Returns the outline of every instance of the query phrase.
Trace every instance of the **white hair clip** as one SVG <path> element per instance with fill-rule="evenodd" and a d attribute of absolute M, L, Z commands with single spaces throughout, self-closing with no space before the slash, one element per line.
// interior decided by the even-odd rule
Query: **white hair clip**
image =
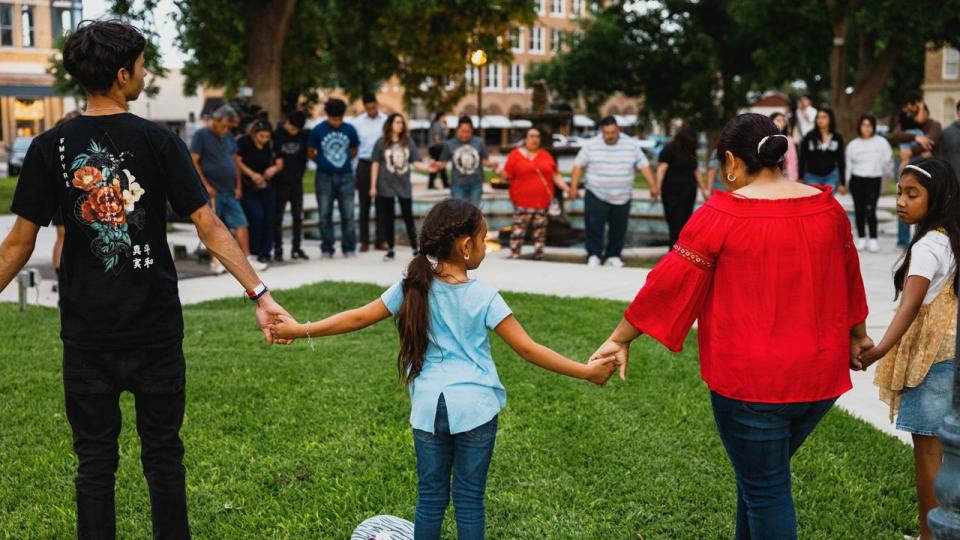
<path fill-rule="evenodd" d="M 762 147 L 768 140 L 771 136 L 766 136 L 762 138 L 758 144 L 757 151 L 759 155 L 760 152 Z M 787 136 L 782 134 L 771 135 L 773 136 L 771 137 L 782 137 L 786 139 L 787 139 Z"/>
<path fill-rule="evenodd" d="M 918 171 L 929 179 L 932 179 L 932 174 L 927 171 L 923 169 L 918 166 L 910 164 L 910 165 L 905 166 L 904 170 L 909 169 L 915 170 Z"/>

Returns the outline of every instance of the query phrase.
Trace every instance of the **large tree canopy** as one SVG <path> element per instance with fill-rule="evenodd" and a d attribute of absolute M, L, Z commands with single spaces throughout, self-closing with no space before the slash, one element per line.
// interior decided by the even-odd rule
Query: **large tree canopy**
<path fill-rule="evenodd" d="M 854 134 L 857 117 L 873 108 L 879 97 L 884 107 L 890 107 L 895 97 L 919 83 L 923 71 L 923 48 L 960 42 L 960 0 L 919 0 L 909 6 L 890 0 L 798 0 L 790 3 L 777 0 L 666 0 L 659 2 L 615 2 L 584 22 L 578 46 L 539 67 L 529 76 L 546 78 L 553 88 L 566 98 L 584 98 L 588 105 L 595 107 L 616 91 L 645 99 L 647 115 L 658 119 L 681 118 L 707 130 L 715 129 L 747 103 L 751 93 L 804 81 L 816 101 L 829 103 L 836 109 L 839 127 L 844 134 Z"/>
<path fill-rule="evenodd" d="M 231 96 L 243 85 L 254 89 L 252 101 L 277 119 L 281 108 L 293 108 L 300 96 L 319 87 L 342 88 L 351 98 L 377 89 L 394 75 L 404 87 L 406 102 L 422 101 L 427 108 L 438 110 L 454 104 L 468 92 L 463 72 L 470 49 L 483 47 L 493 63 L 510 60 L 509 47 L 502 38 L 512 25 L 532 23 L 536 16 L 533 0 L 503 0 L 484 2 L 463 0 L 176 0 L 177 46 L 190 56 L 184 67 L 188 92 L 194 92 L 199 85 L 222 87 Z M 142 25 L 156 9 L 158 0 L 113 0 L 112 11 Z M 156 35 L 151 31 L 150 67 L 157 71 L 161 64 L 156 52 Z M 66 89 L 72 83 L 56 61 L 52 68 Z"/>

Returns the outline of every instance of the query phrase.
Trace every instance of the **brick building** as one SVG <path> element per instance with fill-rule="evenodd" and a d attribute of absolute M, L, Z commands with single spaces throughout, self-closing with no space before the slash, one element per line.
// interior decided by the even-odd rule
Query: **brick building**
<path fill-rule="evenodd" d="M 945 127 L 957 120 L 956 105 L 960 99 L 960 51 L 948 47 L 934 50 L 928 50 L 926 54 L 923 89 L 924 93 L 924 99 L 930 110 L 931 116 Z"/>
<path fill-rule="evenodd" d="M 20 0 L 0 3 L 0 143 L 9 145 L 16 136 L 33 136 L 52 126 L 65 112 L 64 99 L 56 95 L 52 87 L 54 80 L 46 71 L 51 57 L 56 53 L 55 44 L 56 39 L 74 28 L 81 20 L 81 0 Z"/>

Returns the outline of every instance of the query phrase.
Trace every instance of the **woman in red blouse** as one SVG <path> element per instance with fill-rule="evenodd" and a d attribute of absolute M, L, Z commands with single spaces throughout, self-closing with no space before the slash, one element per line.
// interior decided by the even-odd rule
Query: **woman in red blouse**
<path fill-rule="evenodd" d="M 511 258 L 519 258 L 523 241 L 528 227 L 532 221 L 533 228 L 532 235 L 535 251 L 534 258 L 538 260 L 542 258 L 546 237 L 546 229 L 548 221 L 547 211 L 554 196 L 554 186 L 565 192 L 569 190 L 560 175 L 555 161 L 549 152 L 541 148 L 541 131 L 536 128 L 529 128 L 526 132 L 523 144 L 509 154 L 501 172 L 510 182 L 509 193 L 515 209 L 510 242 Z"/>
<path fill-rule="evenodd" d="M 796 520 L 790 481 L 790 458 L 839 396 L 851 388 L 849 373 L 851 358 L 872 345 L 865 332 L 867 305 L 849 219 L 829 190 L 788 181 L 782 173 L 782 160 L 789 143 L 767 116 L 744 113 L 726 125 L 717 144 L 717 155 L 730 192 L 713 195 L 690 219 L 670 253 L 653 269 L 616 329 L 595 355 L 617 355 L 625 378 L 630 343 L 644 332 L 677 353 L 694 321 L 699 321 L 700 374 L 710 390 L 716 424 L 736 476 L 738 502 L 736 539 L 796 539 Z"/>

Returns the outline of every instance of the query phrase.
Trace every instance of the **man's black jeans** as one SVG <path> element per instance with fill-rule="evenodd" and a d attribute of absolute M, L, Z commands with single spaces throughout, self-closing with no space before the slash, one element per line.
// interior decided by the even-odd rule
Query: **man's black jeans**
<path fill-rule="evenodd" d="M 185 448 L 178 434 L 183 421 L 185 400 L 185 364 L 181 341 L 166 346 L 120 350 L 97 350 L 64 345 L 63 372 L 66 412 L 73 433 L 74 449 L 78 459 L 76 486 L 78 536 L 81 540 L 116 539 L 116 524 L 114 494 L 115 473 L 118 465 L 118 438 L 121 428 L 120 393 L 127 390 L 135 396 L 136 424 L 142 445 L 141 460 L 150 493 L 154 539 L 179 540 L 190 538 L 187 517 L 185 482 L 185 470 L 182 463 Z"/>

